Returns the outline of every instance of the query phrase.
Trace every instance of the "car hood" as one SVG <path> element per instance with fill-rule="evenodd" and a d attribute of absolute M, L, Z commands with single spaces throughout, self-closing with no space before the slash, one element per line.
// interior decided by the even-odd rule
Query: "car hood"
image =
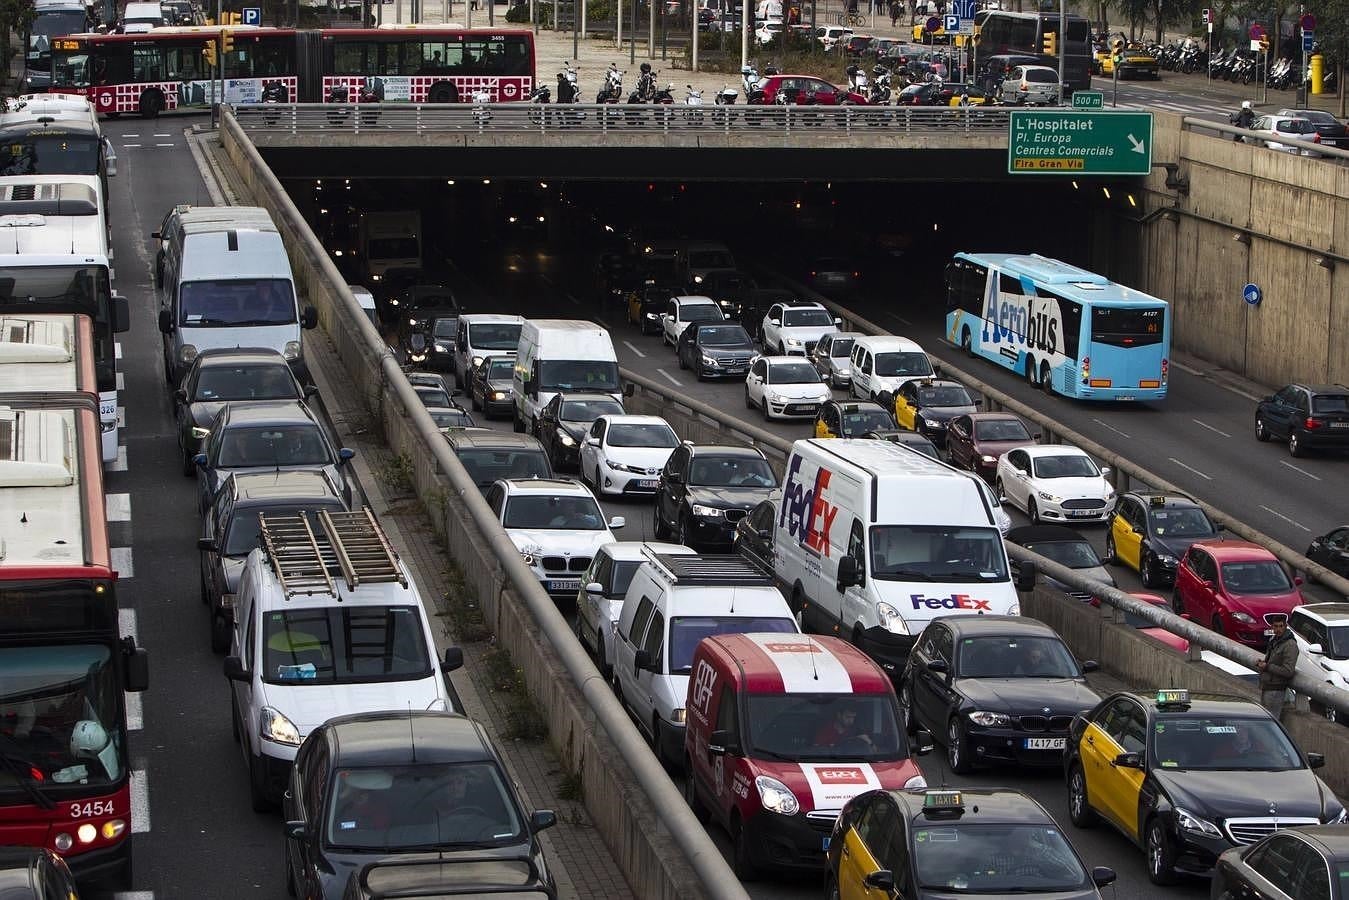
<path fill-rule="evenodd" d="M 576 422 L 564 420 L 558 422 L 559 427 L 578 441 L 584 437 L 584 436 L 592 426 L 592 423 Z"/>
<path fill-rule="evenodd" d="M 1099 581 L 1112 586 L 1116 585 L 1113 576 L 1105 566 L 1091 566 L 1093 567 L 1076 568 L 1072 569 L 1076 574 Z M 1071 587 L 1049 576 L 1045 576 L 1047 582 L 1066 592 L 1080 590 L 1077 588 Z"/>
<path fill-rule="evenodd" d="M 827 399 L 833 395 L 827 385 L 821 384 L 799 384 L 765 385 L 765 392 L 774 396 L 792 400 Z"/>
<path fill-rule="evenodd" d="M 1174 557 L 1178 560 L 1184 555 L 1191 545 L 1199 541 L 1216 539 L 1218 535 L 1187 537 L 1172 537 L 1152 536 L 1148 539 L 1153 546 Z"/>
<path fill-rule="evenodd" d="M 1020 447 L 1033 446 L 1036 442 L 1023 440 L 991 441 L 984 441 L 975 439 L 973 444 L 975 451 L 981 455 L 991 456 L 996 458 L 1009 451 Z"/>
<path fill-rule="evenodd" d="M 753 776 L 764 775 L 782 782 L 797 798 L 803 813 L 815 811 L 840 811 L 849 800 L 865 791 L 881 789 L 902 789 L 909 780 L 923 774 L 911 758 L 865 762 L 849 761 L 845 755 L 838 760 L 802 762 L 793 762 L 753 758 L 747 758 Z"/>
<path fill-rule="evenodd" d="M 195 427 L 208 428 L 213 421 L 218 412 L 227 403 L 223 401 L 213 401 L 211 402 L 196 402 L 189 405 L 188 412 L 191 425 Z"/>
<path fill-rule="evenodd" d="M 1326 785 L 1309 769 L 1270 772 L 1198 771 L 1169 770 L 1158 767 L 1151 770 L 1151 775 L 1169 796 L 1173 804 L 1219 824 L 1224 818 L 1310 817 L 1322 822 L 1337 817 L 1342 807 Z"/>
<path fill-rule="evenodd" d="M 957 416 L 976 412 L 978 408 L 970 405 L 942 407 L 923 407 L 917 411 L 916 418 L 920 418 L 934 422 L 946 422 Z"/>
<path fill-rule="evenodd" d="M 1066 499 L 1102 499 L 1110 488 L 1101 476 L 1084 477 L 1032 478 L 1032 482 L 1036 490 L 1041 490 Z"/>
<path fill-rule="evenodd" d="M 1027 895 L 1023 893 L 1000 894 L 996 893 L 980 893 L 975 895 L 965 892 L 944 891 L 939 888 L 924 888 L 921 896 L 927 900 L 968 900 L 972 896 L 976 896 L 981 900 L 1026 900 Z M 1103 895 L 1094 887 L 1086 887 L 1063 892 L 1046 893 L 1038 896 L 1051 897 L 1055 900 L 1098 900 Z"/>
<path fill-rule="evenodd" d="M 818 326 L 779 326 L 779 333 L 784 340 L 789 337 L 804 341 L 817 342 L 823 335 L 837 331 L 836 327 L 832 325 L 820 325 Z"/>
<path fill-rule="evenodd" d="M 1032 715 L 1073 715 L 1093 707 L 1100 702 L 1100 696 L 1081 679 L 1031 678 L 1005 678 L 1001 679 L 973 678 L 957 678 L 953 683 L 953 688 L 968 698 L 969 707 L 998 712 Z M 1045 707 L 1051 711 L 1045 714 Z"/>
<path fill-rule="evenodd" d="M 616 539 L 607 527 L 594 531 L 582 531 L 562 529 L 507 529 L 508 534 L 520 551 L 546 555 L 570 556 L 579 555 L 593 555 L 603 544 L 612 542 Z"/>
<path fill-rule="evenodd" d="M 492 379 L 487 381 L 487 388 L 492 391 L 501 391 L 508 392 L 512 390 L 514 382 L 510 379 Z"/>
<path fill-rule="evenodd" d="M 658 470 L 665 465 L 675 448 L 619 447 L 605 447 L 603 456 L 609 460 L 626 465 L 644 468 L 648 470 L 648 474 L 657 474 Z"/>
<path fill-rule="evenodd" d="M 1299 592 L 1295 588 L 1293 591 L 1270 594 L 1249 594 L 1235 595 L 1225 591 L 1222 592 L 1232 607 L 1245 611 L 1260 621 L 1265 614 L 1275 613 L 1290 614 L 1295 606 L 1301 605 L 1304 601 Z"/>
<path fill-rule="evenodd" d="M 774 488 L 690 486 L 688 490 L 688 499 L 692 503 L 712 506 L 723 509 L 749 509 L 768 498 Z"/>
<path fill-rule="evenodd" d="M 445 710 L 450 708 L 444 700 L 443 683 L 441 673 L 433 666 L 431 673 L 423 678 L 405 681 L 340 684 L 298 682 L 294 684 L 263 683 L 263 702 L 288 717 L 304 738 L 314 729 L 335 716 L 364 712 L 373 712 L 392 709 Z M 428 664 L 435 661 L 428 655 Z"/>
<path fill-rule="evenodd" d="M 726 345 L 704 346 L 700 345 L 695 348 L 700 352 L 712 358 L 718 359 L 733 358 L 742 358 L 749 359 L 756 353 L 753 346 L 749 344 L 743 345 Z"/>
<path fill-rule="evenodd" d="M 342 471 L 335 463 L 327 464 L 306 464 L 227 468 L 206 469 L 206 482 L 209 495 L 213 497 L 215 493 L 231 474 L 276 471 L 324 471 L 340 489 L 345 487 L 346 481 Z"/>

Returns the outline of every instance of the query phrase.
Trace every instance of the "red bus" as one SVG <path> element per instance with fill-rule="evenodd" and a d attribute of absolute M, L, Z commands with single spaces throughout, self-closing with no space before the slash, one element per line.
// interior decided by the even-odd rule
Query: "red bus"
<path fill-rule="evenodd" d="M 535 79 L 535 51 L 532 31 L 420 26 L 389 26 L 373 29 L 292 30 L 229 25 L 234 49 L 222 55 L 223 78 L 209 71 L 202 50 L 222 29 L 218 26 L 162 27 L 143 34 L 73 35 L 53 41 L 53 89 L 87 95 L 101 114 L 137 113 L 151 118 L 165 111 L 205 109 L 218 102 L 237 104 L 262 102 L 264 89 L 280 84 L 288 101 L 342 103 L 371 102 L 467 102 L 484 92 L 495 102 L 528 101 Z"/>
<path fill-rule="evenodd" d="M 6 339 L 0 346 L 0 511 L 5 512 L 0 559 L 0 842 L 46 847 L 62 855 L 81 882 L 123 891 L 131 886 L 132 797 L 125 691 L 143 691 L 149 682 L 147 653 L 121 634 L 105 514 L 98 394 L 63 388 L 95 383 L 92 322 L 84 316 L 5 315 L 0 321 Z"/>

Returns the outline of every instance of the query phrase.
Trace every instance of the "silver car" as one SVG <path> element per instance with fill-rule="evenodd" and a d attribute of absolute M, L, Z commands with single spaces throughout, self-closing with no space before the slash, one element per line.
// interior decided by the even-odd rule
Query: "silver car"
<path fill-rule="evenodd" d="M 1310 157 L 1322 156 L 1313 147 L 1321 142 L 1321 137 L 1314 123 L 1307 118 L 1287 115 L 1265 115 L 1257 118 L 1250 126 L 1250 130 L 1264 133 L 1262 137 L 1244 137 L 1247 143 L 1262 143 L 1267 148 Z"/>
<path fill-rule="evenodd" d="M 850 356 L 855 339 L 864 335 L 860 333 L 846 332 L 825 334 L 812 350 L 809 358 L 822 379 L 832 387 L 846 389 L 851 383 L 851 373 Z"/>
<path fill-rule="evenodd" d="M 1046 66 L 1023 65 L 1014 67 L 999 87 L 999 99 L 1004 103 L 1026 105 L 1057 105 L 1059 101 L 1059 81 L 1057 71 Z"/>

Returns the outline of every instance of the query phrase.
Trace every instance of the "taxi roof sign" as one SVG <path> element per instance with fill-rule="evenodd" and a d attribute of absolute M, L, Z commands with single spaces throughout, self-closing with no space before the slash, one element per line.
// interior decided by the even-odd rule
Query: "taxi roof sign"
<path fill-rule="evenodd" d="M 925 792 L 923 806 L 925 810 L 932 811 L 963 809 L 963 799 L 960 790 L 937 790 Z"/>
<path fill-rule="evenodd" d="M 1153 507 L 1164 507 L 1167 502 L 1167 497 L 1164 495 L 1158 494 L 1150 497 L 1150 505 Z"/>
<path fill-rule="evenodd" d="M 1189 692 L 1185 689 L 1162 689 L 1157 691 L 1156 701 L 1159 706 L 1188 706 L 1190 703 Z"/>

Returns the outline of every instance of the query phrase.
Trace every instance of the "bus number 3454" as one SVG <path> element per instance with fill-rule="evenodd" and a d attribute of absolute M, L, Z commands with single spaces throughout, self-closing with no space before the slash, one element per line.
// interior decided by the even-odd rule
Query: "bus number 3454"
<path fill-rule="evenodd" d="M 76 818 L 100 816 L 109 816 L 115 814 L 113 800 L 97 800 L 81 804 L 77 802 L 71 804 L 70 811 L 71 818 Z"/>

